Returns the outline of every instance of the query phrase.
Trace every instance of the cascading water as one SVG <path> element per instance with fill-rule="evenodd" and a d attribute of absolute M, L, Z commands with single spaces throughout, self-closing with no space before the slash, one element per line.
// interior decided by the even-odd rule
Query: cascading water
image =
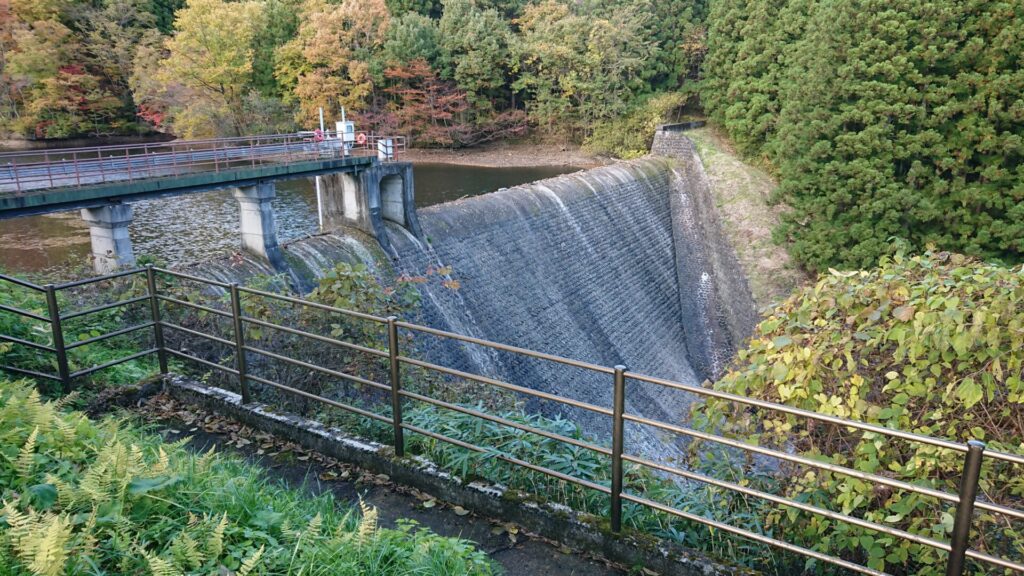
<path fill-rule="evenodd" d="M 424 322 L 459 333 L 608 366 L 624 364 L 635 371 L 696 385 L 720 372 L 753 321 L 752 305 L 737 264 L 714 230 L 713 211 L 692 196 L 707 193 L 694 185 L 700 178 L 685 172 L 700 167 L 667 159 L 647 158 L 556 178 L 420 210 L 418 215 L 428 246 L 393 225 L 389 239 L 398 252 L 397 269 L 414 274 L 430 266 L 449 265 L 462 287 L 455 291 L 436 283 L 424 284 Z M 611 376 L 455 342 L 431 339 L 418 345 L 435 362 L 598 405 L 611 406 Z M 680 422 L 693 398 L 676 391 L 631 381 L 627 388 L 627 411 L 670 422 Z M 609 417 L 533 400 L 526 405 L 541 412 L 564 414 L 601 437 L 609 431 Z M 630 439 L 644 453 L 657 453 L 665 447 L 655 433 L 630 429 Z M 717 281 L 723 275 L 734 276 L 728 283 Z M 733 325 L 748 324 L 732 334 Z M 725 302 L 740 312 L 721 308 Z"/>

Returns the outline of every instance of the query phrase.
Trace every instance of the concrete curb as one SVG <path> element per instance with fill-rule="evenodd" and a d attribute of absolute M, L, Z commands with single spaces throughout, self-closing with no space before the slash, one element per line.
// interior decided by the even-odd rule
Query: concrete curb
<path fill-rule="evenodd" d="M 667 576 L 698 576 L 755 575 L 753 571 L 712 559 L 694 551 L 644 535 L 613 535 L 600 528 L 601 519 L 579 513 L 567 507 L 549 503 L 542 504 L 529 500 L 531 495 L 479 482 L 464 483 L 422 457 L 394 458 L 392 448 L 375 442 L 355 438 L 315 421 L 290 414 L 276 412 L 261 404 L 242 405 L 240 395 L 219 388 L 209 387 L 179 376 L 169 376 L 166 380 L 166 391 L 176 399 L 227 416 L 258 429 L 298 443 L 305 447 L 378 474 L 386 474 L 398 483 L 415 488 L 488 517 L 500 518 L 519 524 L 544 537 L 561 542 L 573 548 L 599 554 L 609 560 L 628 566 L 642 566 Z"/>

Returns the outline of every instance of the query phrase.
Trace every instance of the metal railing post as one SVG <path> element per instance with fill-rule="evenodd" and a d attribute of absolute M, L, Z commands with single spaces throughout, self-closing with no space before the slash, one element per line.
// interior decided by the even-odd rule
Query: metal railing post
<path fill-rule="evenodd" d="M 626 366 L 616 365 L 614 369 L 612 444 L 611 465 L 610 514 L 611 530 L 616 533 L 621 531 L 622 515 L 623 465 L 624 425 L 625 379 Z"/>
<path fill-rule="evenodd" d="M 394 433 L 394 445 L 396 457 L 404 457 L 404 437 L 402 425 L 402 418 L 400 388 L 400 368 L 398 344 L 398 328 L 397 324 L 398 318 L 390 315 L 387 319 L 388 335 L 388 351 L 390 363 L 390 379 L 392 410 L 392 418 Z"/>
<path fill-rule="evenodd" d="M 956 512 L 951 541 L 951 549 L 947 563 L 946 576 L 963 576 L 965 567 L 965 554 L 969 546 L 969 539 L 973 516 L 974 507 L 978 490 L 982 460 L 985 444 L 979 441 L 971 440 L 968 444 L 968 451 L 965 456 L 963 469 L 959 489 L 959 502 Z"/>
<path fill-rule="evenodd" d="M 52 284 L 46 284 L 45 289 L 48 312 L 50 319 L 55 353 L 57 357 L 58 373 L 62 386 L 62 391 L 66 394 L 71 392 L 71 381 L 66 349 L 64 340 L 60 315 L 55 286 Z"/>
<path fill-rule="evenodd" d="M 246 360 L 240 297 L 237 283 L 231 283 L 229 288 L 231 300 L 233 325 L 235 334 L 236 356 L 236 366 L 238 373 L 242 403 L 247 404 L 251 402 L 251 396 L 246 375 Z"/>
<path fill-rule="evenodd" d="M 163 331 L 163 327 L 161 323 L 160 316 L 159 301 L 157 297 L 156 281 L 154 269 L 152 264 L 146 264 L 146 270 L 147 284 L 150 302 L 151 316 L 154 326 L 154 342 L 156 347 L 160 369 L 160 373 L 164 375 L 168 374 L 168 363 Z"/>

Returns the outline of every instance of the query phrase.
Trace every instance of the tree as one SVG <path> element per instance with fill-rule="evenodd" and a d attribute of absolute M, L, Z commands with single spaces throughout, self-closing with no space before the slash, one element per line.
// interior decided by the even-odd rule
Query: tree
<path fill-rule="evenodd" d="M 640 32 L 645 16 L 627 9 L 621 11 L 615 21 L 573 12 L 570 7 L 555 0 L 547 1 L 527 7 L 520 22 L 522 32 L 519 57 L 520 77 L 513 86 L 530 96 L 528 110 L 532 120 L 550 132 L 579 137 L 587 136 L 597 122 L 624 114 L 647 88 L 641 74 L 654 49 L 653 42 L 643 38 Z"/>
<path fill-rule="evenodd" d="M 439 57 L 439 50 L 440 34 L 436 22 L 427 17 L 415 12 L 409 12 L 393 20 L 391 25 L 388 29 L 381 56 L 385 64 L 408 63 L 418 59 L 422 59 L 432 66 L 436 63 Z"/>
<path fill-rule="evenodd" d="M 474 107 L 483 110 L 489 109 L 493 100 L 501 96 L 507 85 L 511 63 L 511 47 L 513 37 L 507 22 L 493 9 L 481 10 L 470 0 L 444 0 L 444 13 L 439 22 L 441 52 L 439 62 L 443 77 L 455 80 L 460 87 L 467 92 L 467 96 Z"/>
<path fill-rule="evenodd" d="M 760 154 L 770 161 L 780 178 L 779 196 L 794 208 L 785 216 L 776 238 L 789 243 L 793 255 L 810 269 L 867 266 L 894 249 L 893 238 L 900 238 L 919 250 L 932 243 L 942 249 L 1013 262 L 1024 261 L 1024 78 L 1018 64 L 1024 56 L 1024 5 L 996 0 L 858 0 L 853 2 L 796 0 L 724 0 L 712 10 L 703 103 L 748 154 Z"/>
<path fill-rule="evenodd" d="M 242 134 L 244 123 L 242 102 L 252 81 L 253 43 L 256 33 L 256 23 L 260 21 L 263 6 L 256 1 L 228 2 L 221 0 L 190 0 L 185 8 L 178 12 L 175 21 L 176 34 L 166 42 L 167 57 L 156 74 L 159 83 L 165 88 L 177 85 L 179 93 L 186 94 L 187 98 L 175 114 L 174 123 L 181 134 L 189 137 L 210 135 L 226 124 L 229 132 L 238 135 Z"/>
<path fill-rule="evenodd" d="M 298 35 L 279 50 L 276 78 L 288 92 L 288 98 L 298 103 L 297 121 L 309 125 L 316 121 L 319 108 L 333 111 L 342 107 L 359 109 L 367 105 L 374 88 L 374 81 L 369 62 L 379 52 L 390 24 L 390 15 L 384 0 L 345 0 L 339 5 L 328 4 L 325 0 L 308 0 L 303 8 Z"/>

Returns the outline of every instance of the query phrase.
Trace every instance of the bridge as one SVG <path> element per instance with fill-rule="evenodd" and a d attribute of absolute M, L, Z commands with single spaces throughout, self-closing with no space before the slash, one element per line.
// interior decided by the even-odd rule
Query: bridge
<path fill-rule="evenodd" d="M 406 147 L 405 138 L 369 135 L 363 142 L 345 141 L 334 132 L 321 135 L 312 133 L 284 134 L 159 143 L 29 151 L 0 154 L 0 220 L 31 215 L 78 209 L 89 226 L 95 267 L 99 273 L 135 263 L 128 230 L 132 217 L 132 201 L 229 188 L 240 204 L 242 247 L 278 265 L 280 257 L 271 202 L 276 194 L 275 181 L 334 174 L 322 200 L 326 221 L 352 225 L 378 237 L 388 249 L 383 230 L 385 220 L 397 222 L 417 235 L 411 165 L 395 159 Z"/>

